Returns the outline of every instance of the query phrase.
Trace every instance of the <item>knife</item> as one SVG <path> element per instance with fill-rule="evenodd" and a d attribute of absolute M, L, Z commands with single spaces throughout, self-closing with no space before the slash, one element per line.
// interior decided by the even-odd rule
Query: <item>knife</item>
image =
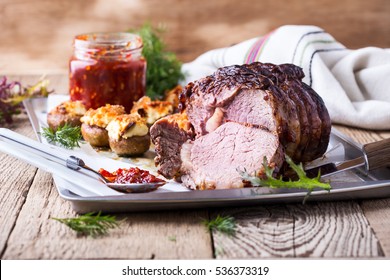
<path fill-rule="evenodd" d="M 390 166 L 390 138 L 384 140 L 378 141 L 363 145 L 362 150 L 362 156 L 357 158 L 340 162 L 334 163 L 329 163 L 305 170 L 307 176 L 311 178 L 317 177 L 319 171 L 322 178 L 359 167 L 364 167 L 367 172 L 381 167 Z"/>

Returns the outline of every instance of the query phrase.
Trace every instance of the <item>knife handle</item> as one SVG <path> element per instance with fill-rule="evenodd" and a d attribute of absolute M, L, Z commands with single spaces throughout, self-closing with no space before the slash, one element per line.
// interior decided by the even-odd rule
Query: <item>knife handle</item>
<path fill-rule="evenodd" d="M 367 161 L 367 170 L 371 170 L 376 169 L 381 167 L 390 166 L 390 138 L 363 145 L 363 151 L 366 157 Z"/>

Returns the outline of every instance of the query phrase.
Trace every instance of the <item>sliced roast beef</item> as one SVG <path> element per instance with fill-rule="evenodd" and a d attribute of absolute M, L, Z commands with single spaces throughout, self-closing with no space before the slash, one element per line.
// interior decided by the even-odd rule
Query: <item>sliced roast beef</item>
<path fill-rule="evenodd" d="M 272 80 L 273 84 L 277 86 L 286 96 L 297 110 L 297 116 L 299 120 L 299 125 L 300 131 L 296 131 L 297 136 L 295 141 L 287 141 L 286 146 L 286 153 L 292 157 L 296 161 L 300 161 L 302 151 L 310 140 L 309 138 L 310 134 L 310 123 L 308 119 L 304 102 L 301 99 L 299 95 L 299 89 L 297 85 L 297 80 L 300 80 L 305 76 L 301 68 L 294 65 L 288 64 L 277 65 L 269 63 L 254 62 L 254 63 L 243 66 L 249 69 Z M 299 129 L 296 125 L 295 130 Z"/>
<path fill-rule="evenodd" d="M 156 155 L 155 162 L 159 167 L 159 173 L 165 177 L 170 179 L 173 178 L 179 178 L 180 176 L 181 161 L 180 154 L 183 143 L 194 138 L 194 134 L 192 128 L 192 126 L 188 121 L 185 113 L 180 114 L 176 114 L 165 117 L 155 122 L 153 126 L 150 129 L 151 138 L 155 147 Z"/>
<path fill-rule="evenodd" d="M 221 68 L 212 75 L 199 80 L 187 86 L 184 92 L 184 106 L 188 113 L 189 121 L 193 124 L 197 137 L 209 133 L 208 128 L 213 128 L 227 121 L 247 122 L 254 125 L 261 125 L 265 128 L 271 131 L 275 131 L 280 135 L 280 139 L 286 150 L 287 154 L 297 161 L 294 157 L 295 152 L 300 144 L 301 132 L 301 124 L 299 119 L 297 106 L 289 97 L 289 96 L 276 86 L 272 80 L 266 76 L 261 75 L 248 67 L 238 66 L 231 66 Z M 273 77 L 271 72 L 266 68 L 263 70 Z M 210 120 L 213 125 L 208 125 Z"/>
<path fill-rule="evenodd" d="M 284 154 L 277 135 L 260 128 L 255 127 L 232 122 L 227 122 L 218 127 L 216 130 L 196 139 L 195 141 L 189 141 L 183 144 L 181 152 L 182 170 L 182 182 L 187 186 L 193 189 L 213 189 L 242 188 L 244 183 L 238 171 L 246 169 L 250 172 L 263 173 L 263 158 L 266 157 L 269 165 L 278 169 L 282 164 L 284 160 Z"/>
<path fill-rule="evenodd" d="M 268 77 L 280 88 L 287 93 L 296 104 L 298 108 L 301 107 L 298 103 L 303 102 L 305 110 L 300 112 L 306 112 L 309 123 L 309 131 L 307 134 L 304 123 L 301 122 L 301 141 L 300 146 L 292 157 L 297 161 L 307 162 L 319 157 L 326 151 L 330 136 L 331 122 L 328 112 L 321 97 L 310 87 L 301 81 L 304 76 L 303 70 L 299 67 L 291 64 L 274 65 L 269 63 L 265 64 L 259 62 L 258 61 L 247 66 L 251 69 Z M 294 95 L 297 95 L 299 99 L 294 99 Z M 262 70 L 266 67 L 267 71 Z"/>
<path fill-rule="evenodd" d="M 310 161 L 322 155 L 326 150 L 330 134 L 330 118 L 322 100 L 315 91 L 301 81 L 304 76 L 302 69 L 292 64 L 277 65 L 257 62 L 252 64 L 239 66 L 235 65 L 221 68 L 211 75 L 187 85 L 180 96 L 181 108 L 186 114 L 189 123 L 192 127 L 191 134 L 177 128 L 171 129 L 169 133 L 159 132 L 168 124 L 172 128 L 173 122 L 163 119 L 152 128 L 152 138 L 156 145 L 156 161 L 160 166 L 160 173 L 169 177 L 180 177 L 187 186 L 202 189 L 236 187 L 242 187 L 244 184 L 235 171 L 240 165 L 250 171 L 261 170 L 262 159 L 264 155 L 271 159 L 277 171 L 283 161 L 284 153 L 290 156 L 296 162 Z M 174 148 L 167 148 L 168 152 L 164 152 L 164 147 L 172 142 L 172 138 L 181 140 L 173 141 Z"/>

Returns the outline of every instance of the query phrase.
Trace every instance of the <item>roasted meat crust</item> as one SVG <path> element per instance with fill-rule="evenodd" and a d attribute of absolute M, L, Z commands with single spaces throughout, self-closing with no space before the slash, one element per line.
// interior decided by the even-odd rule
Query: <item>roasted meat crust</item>
<path fill-rule="evenodd" d="M 150 129 L 150 133 L 152 141 L 155 146 L 155 150 L 157 155 L 155 158 L 155 162 L 159 167 L 158 172 L 165 177 L 170 179 L 173 178 L 180 179 L 181 172 L 180 170 L 182 162 L 180 155 L 181 147 L 186 141 L 194 139 L 194 134 L 192 126 L 189 122 L 185 113 L 178 113 L 163 118 L 157 121 Z"/>

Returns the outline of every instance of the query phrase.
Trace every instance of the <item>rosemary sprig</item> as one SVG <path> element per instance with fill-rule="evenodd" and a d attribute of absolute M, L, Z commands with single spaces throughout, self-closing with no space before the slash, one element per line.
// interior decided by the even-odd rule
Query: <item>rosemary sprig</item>
<path fill-rule="evenodd" d="M 46 138 L 49 143 L 58 144 L 63 147 L 67 149 L 72 149 L 76 147 L 80 147 L 79 143 L 82 138 L 81 132 L 81 128 L 77 126 L 73 127 L 67 124 L 63 126 L 58 128 L 57 131 L 53 131 L 51 128 L 47 127 L 48 128 L 43 128 L 43 132 L 42 135 Z"/>
<path fill-rule="evenodd" d="M 211 220 L 203 220 L 203 223 L 206 227 L 209 232 L 216 231 L 225 234 L 229 236 L 234 236 L 236 231 L 236 223 L 234 218 L 230 216 L 222 216 L 218 215 L 218 216 Z"/>
<path fill-rule="evenodd" d="M 116 221 L 116 217 L 108 215 L 102 216 L 100 212 L 96 214 L 92 212 L 73 218 L 57 218 L 53 217 L 52 219 L 60 222 L 66 225 L 76 232 L 81 235 L 96 237 L 100 235 L 104 235 L 107 234 L 108 230 L 118 227 L 119 223 Z"/>
<path fill-rule="evenodd" d="M 321 188 L 330 192 L 331 186 L 329 183 L 325 183 L 320 181 L 321 174 L 319 173 L 317 177 L 313 178 L 307 177 L 302 164 L 295 164 L 290 157 L 286 155 L 286 161 L 289 165 L 296 173 L 298 176 L 298 180 L 294 181 L 290 179 L 288 181 L 284 181 L 281 175 L 279 179 L 273 177 L 274 168 L 269 167 L 268 162 L 266 157 L 263 158 L 263 165 L 265 173 L 265 178 L 261 178 L 257 176 L 253 176 L 249 174 L 246 170 L 242 171 L 238 170 L 238 171 L 244 180 L 249 182 L 255 187 L 260 187 L 267 186 L 271 188 L 285 188 L 290 189 L 295 188 L 300 189 L 304 189 L 309 190 L 304 200 L 304 202 L 315 188 Z"/>

